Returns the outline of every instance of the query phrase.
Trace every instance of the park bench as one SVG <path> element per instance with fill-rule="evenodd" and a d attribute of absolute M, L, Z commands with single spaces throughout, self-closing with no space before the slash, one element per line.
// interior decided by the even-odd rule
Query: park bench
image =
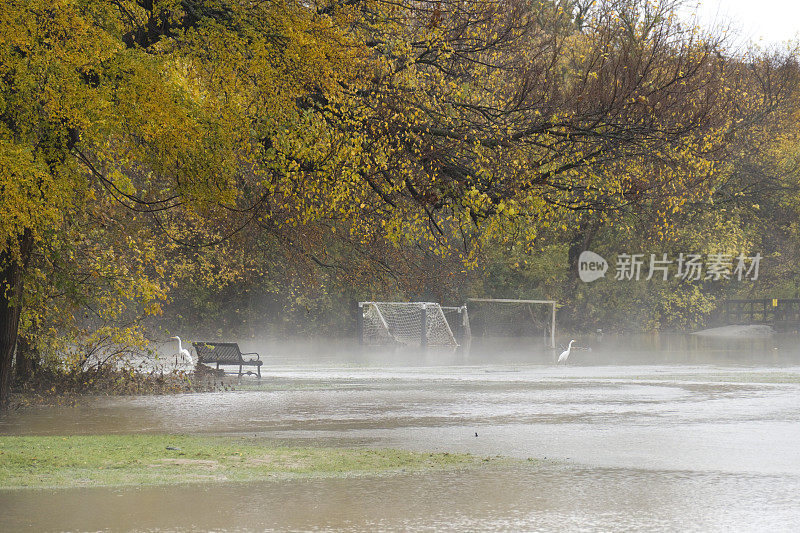
<path fill-rule="evenodd" d="M 260 367 L 262 364 L 259 354 L 254 352 L 242 353 L 237 343 L 227 342 L 194 342 L 193 345 L 197 355 L 199 363 L 208 364 L 216 363 L 216 369 L 219 370 L 220 365 L 228 365 L 239 366 L 238 376 L 241 377 L 245 373 L 249 375 L 254 373 L 250 371 L 243 372 L 243 366 L 256 366 L 257 376 L 261 378 Z M 243 359 L 245 355 L 250 356 L 255 355 L 255 359 Z"/>

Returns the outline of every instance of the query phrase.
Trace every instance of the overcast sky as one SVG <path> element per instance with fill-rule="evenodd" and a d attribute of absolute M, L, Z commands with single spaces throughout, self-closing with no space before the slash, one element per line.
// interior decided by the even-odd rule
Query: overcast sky
<path fill-rule="evenodd" d="M 708 26 L 717 23 L 730 23 L 731 27 L 737 30 L 737 42 L 754 41 L 759 42 L 764 46 L 779 44 L 787 40 L 800 38 L 800 0 L 687 0 L 687 9 L 692 12 L 696 12 L 701 25 Z"/>

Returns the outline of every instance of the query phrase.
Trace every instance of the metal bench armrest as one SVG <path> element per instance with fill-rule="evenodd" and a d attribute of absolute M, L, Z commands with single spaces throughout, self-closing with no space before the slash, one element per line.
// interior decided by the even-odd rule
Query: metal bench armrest
<path fill-rule="evenodd" d="M 247 355 L 254 355 L 257 357 L 254 359 L 250 359 L 250 361 L 260 361 L 260 356 L 258 353 L 254 352 L 249 352 L 247 353 L 241 353 L 242 356 Z"/>

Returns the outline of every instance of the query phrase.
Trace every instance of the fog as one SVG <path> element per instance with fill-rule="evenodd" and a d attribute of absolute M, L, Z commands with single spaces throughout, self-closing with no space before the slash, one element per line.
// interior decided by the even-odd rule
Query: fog
<path fill-rule="evenodd" d="M 567 366 L 641 365 L 730 365 L 738 367 L 779 367 L 800 365 L 800 348 L 793 334 L 774 334 L 749 338 L 703 336 L 681 333 L 615 335 L 602 333 L 556 338 L 556 348 L 549 347 L 545 339 L 526 337 L 477 337 L 456 347 L 431 346 L 424 348 L 405 346 L 376 346 L 362 345 L 352 338 L 284 339 L 237 339 L 242 352 L 257 352 L 264 363 L 261 371 L 269 374 L 270 368 L 343 366 L 384 367 L 406 367 L 491 365 L 552 366 L 571 339 L 575 340 Z M 156 366 L 167 371 L 175 369 L 177 344 L 171 341 L 156 346 Z M 177 369 L 190 372 L 191 365 L 179 358 Z M 208 339 L 188 337 L 186 342 Z"/>

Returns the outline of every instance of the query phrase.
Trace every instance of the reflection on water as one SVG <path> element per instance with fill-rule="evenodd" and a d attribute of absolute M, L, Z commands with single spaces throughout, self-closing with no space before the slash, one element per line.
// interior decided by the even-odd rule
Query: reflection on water
<path fill-rule="evenodd" d="M 316 368 L 267 370 L 263 381 L 243 378 L 239 385 L 250 390 L 178 395 L 88 399 L 73 407 L 31 408 L 11 414 L 0 422 L 0 432 L 13 434 L 168 433 L 240 434 L 309 444 L 391 446 L 417 450 L 458 451 L 519 457 L 550 457 L 592 466 L 763 473 L 800 474 L 800 409 L 797 400 L 800 389 L 800 368 L 783 369 L 718 367 L 644 366 L 539 367 L 473 366 L 425 368 Z"/>
<path fill-rule="evenodd" d="M 247 435 L 267 442 L 354 446 L 384 446 L 426 451 L 465 451 L 477 454 L 546 459 L 543 463 L 421 475 L 152 488 L 0 492 L 0 530 L 100 530 L 275 530 L 342 529 L 363 531 L 408 529 L 517 530 L 791 530 L 800 522 L 800 402 L 800 370 L 795 345 L 781 338 L 725 344 L 684 338 L 662 349 L 653 345 L 654 338 L 635 339 L 623 345 L 606 337 L 599 343 L 580 338 L 577 344 L 592 346 L 592 351 L 578 352 L 571 366 L 558 367 L 531 360 L 531 351 L 475 350 L 465 353 L 378 353 L 333 351 L 304 359 L 289 350 L 284 361 L 275 350 L 265 354 L 264 379 L 230 379 L 235 391 L 170 396 L 86 399 L 73 407 L 27 408 L 0 419 L 0 434 L 130 433 L 137 432 Z"/>
<path fill-rule="evenodd" d="M 433 531 L 437 530 L 500 531 L 793 531 L 800 518 L 796 497 L 800 479 L 789 477 L 617 469 L 571 468 L 552 464 L 525 468 L 483 469 L 430 474 L 286 481 L 271 483 L 135 488 L 117 490 L 21 491 L 6 493 L 0 499 L 0 522 L 9 530 L 61 531 L 65 530 L 198 531 L 340 530 L 355 531 Z M 52 512 L 41 513 L 44 506 Z"/>

